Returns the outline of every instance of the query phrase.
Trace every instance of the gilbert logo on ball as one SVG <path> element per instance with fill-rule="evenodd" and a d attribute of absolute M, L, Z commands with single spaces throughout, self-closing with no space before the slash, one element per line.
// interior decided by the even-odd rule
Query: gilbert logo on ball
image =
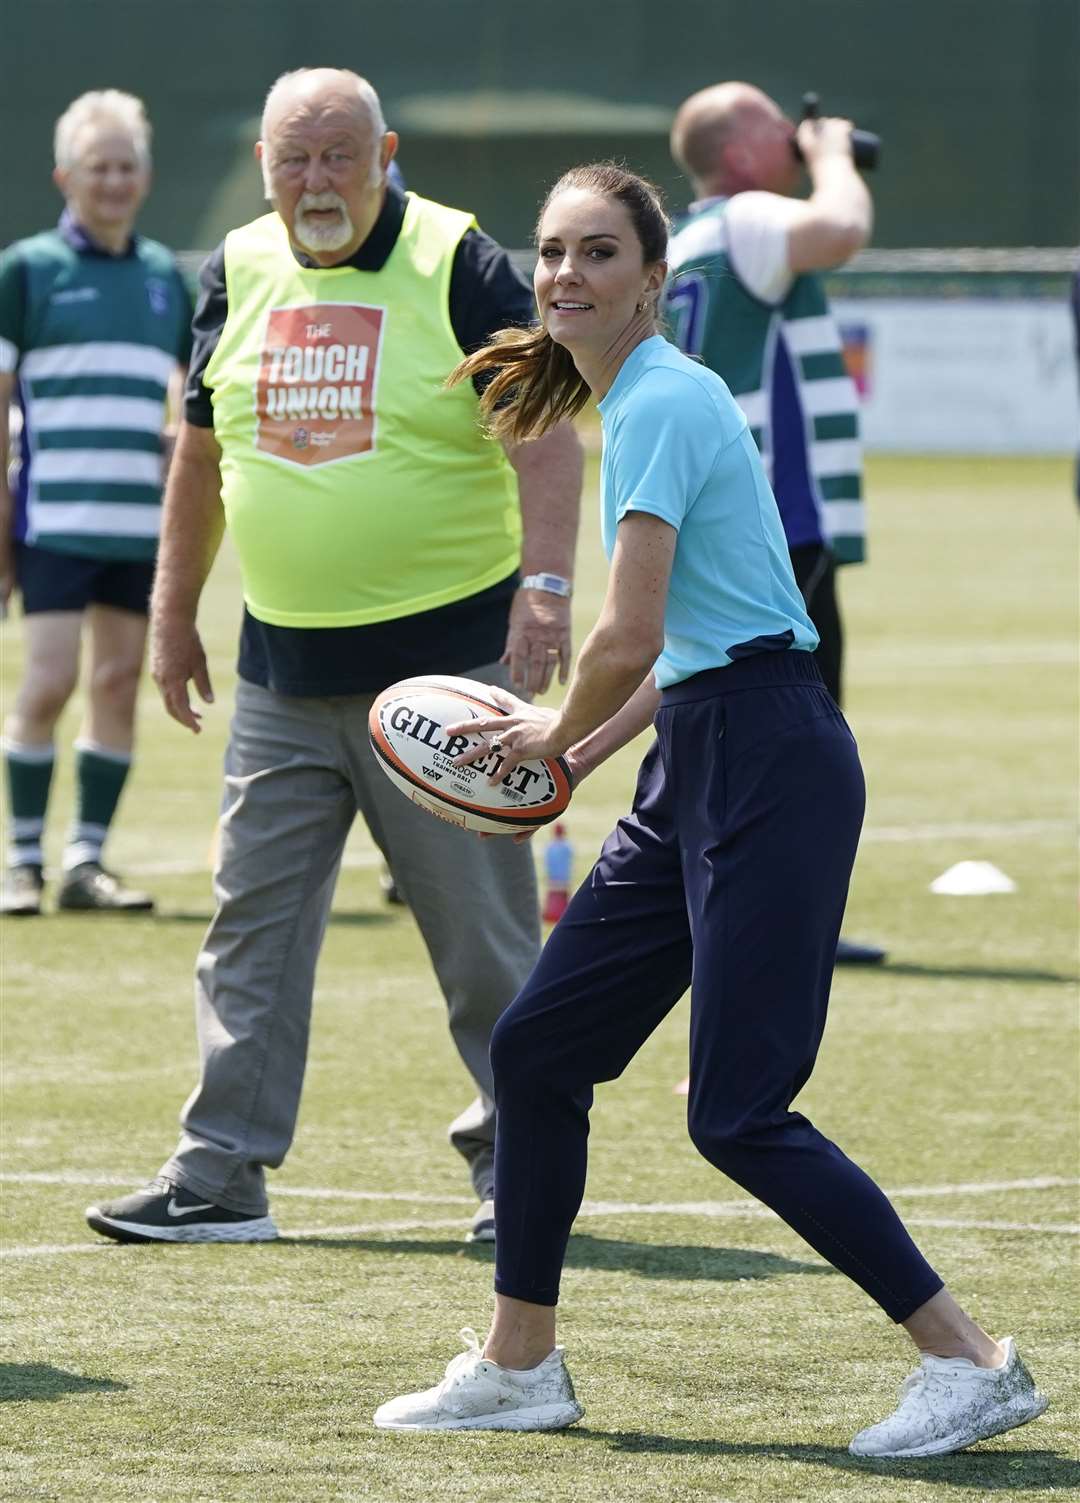
<path fill-rule="evenodd" d="M 446 726 L 470 719 L 486 719 L 504 713 L 477 681 L 451 676 L 432 675 L 402 680 L 380 693 L 368 713 L 371 744 L 385 774 L 409 799 L 427 811 L 464 829 L 504 835 L 546 824 L 564 812 L 573 791 L 570 771 L 562 757 L 527 760 L 494 784 L 488 781 L 491 774 L 497 773 L 505 758 L 493 749 L 472 766 L 454 766 L 454 758 L 486 744 L 484 737 L 463 734 L 447 735 Z"/>

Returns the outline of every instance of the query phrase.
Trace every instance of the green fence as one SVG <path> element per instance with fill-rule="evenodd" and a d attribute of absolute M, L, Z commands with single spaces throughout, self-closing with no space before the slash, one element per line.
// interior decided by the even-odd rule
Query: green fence
<path fill-rule="evenodd" d="M 666 141 L 671 112 L 688 92 L 725 77 L 748 77 L 794 110 L 804 89 L 820 90 L 825 106 L 883 134 L 885 149 L 875 185 L 877 246 L 1072 245 L 1080 236 L 1080 3 L 1060 0 L 697 0 L 660 8 L 651 0 L 546 0 L 542 7 L 492 0 L 184 0 L 0 0 L 0 101 L 7 145 L 0 242 L 30 233 L 55 217 L 50 151 L 52 123 L 71 98 L 89 87 L 122 86 L 145 97 L 156 125 L 157 187 L 143 218 L 147 231 L 176 246 L 213 245 L 228 227 L 260 211 L 260 185 L 250 154 L 262 97 L 280 71 L 305 64 L 337 63 L 367 72 L 383 95 L 388 120 L 402 133 L 402 161 L 411 184 L 427 194 L 472 208 L 489 231 L 508 244 L 525 245 L 543 187 L 571 162 L 616 155 L 657 178 L 678 206 L 689 194 L 670 163 Z"/>

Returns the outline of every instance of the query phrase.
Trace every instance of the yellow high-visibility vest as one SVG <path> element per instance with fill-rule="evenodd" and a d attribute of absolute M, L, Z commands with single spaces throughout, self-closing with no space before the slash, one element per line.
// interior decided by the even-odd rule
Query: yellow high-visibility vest
<path fill-rule="evenodd" d="M 484 436 L 472 382 L 445 389 L 445 377 L 462 356 L 449 318 L 449 285 L 456 247 L 475 221 L 470 215 L 409 194 L 400 236 L 381 271 L 303 267 L 295 260 L 284 224 L 275 212 L 228 234 L 224 245 L 229 315 L 203 379 L 212 397 L 226 519 L 239 556 L 246 604 L 256 619 L 275 625 L 316 628 L 365 624 L 409 615 L 467 598 L 510 575 L 520 562 L 521 527 L 516 478 L 499 443 Z"/>

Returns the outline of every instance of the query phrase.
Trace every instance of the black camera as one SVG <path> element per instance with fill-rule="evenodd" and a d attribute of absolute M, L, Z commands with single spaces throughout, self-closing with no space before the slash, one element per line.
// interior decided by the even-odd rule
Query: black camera
<path fill-rule="evenodd" d="M 881 147 L 881 139 L 877 134 L 854 128 L 851 134 L 853 159 L 856 167 L 864 171 L 874 169 L 878 164 Z M 816 119 L 820 114 L 820 98 L 815 92 L 808 92 L 803 95 L 801 120 Z M 793 136 L 791 144 L 793 153 L 797 161 L 803 161 L 803 155 L 796 140 Z"/>

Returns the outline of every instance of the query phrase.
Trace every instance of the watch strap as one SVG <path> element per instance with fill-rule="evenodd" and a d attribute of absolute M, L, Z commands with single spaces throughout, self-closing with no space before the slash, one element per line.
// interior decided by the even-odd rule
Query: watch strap
<path fill-rule="evenodd" d="M 565 577 L 552 573 L 543 572 L 527 575 L 521 579 L 520 588 L 540 590 L 563 597 L 569 597 L 572 593 L 572 582 Z"/>

